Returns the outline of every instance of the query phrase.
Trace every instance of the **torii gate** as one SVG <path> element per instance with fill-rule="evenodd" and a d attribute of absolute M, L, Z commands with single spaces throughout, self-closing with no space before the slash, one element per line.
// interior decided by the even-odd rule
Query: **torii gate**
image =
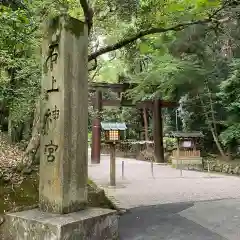
<path fill-rule="evenodd" d="M 112 91 L 120 94 L 133 87 L 133 85 L 126 83 L 120 84 L 98 83 L 91 83 L 89 87 L 89 91 L 95 93 L 95 97 L 91 98 L 96 115 L 92 122 L 92 140 L 91 159 L 91 163 L 96 164 L 100 163 L 101 141 L 101 120 L 100 113 L 104 106 L 129 107 L 133 107 L 151 109 L 153 112 L 153 130 L 154 148 L 154 152 L 156 159 L 157 163 L 163 163 L 164 161 L 163 131 L 162 116 L 162 108 L 175 107 L 179 105 L 176 102 L 166 101 L 159 99 L 142 101 L 134 104 L 131 100 L 120 99 L 122 100 L 108 100 L 102 98 L 102 92 L 107 89 L 111 89 Z"/>

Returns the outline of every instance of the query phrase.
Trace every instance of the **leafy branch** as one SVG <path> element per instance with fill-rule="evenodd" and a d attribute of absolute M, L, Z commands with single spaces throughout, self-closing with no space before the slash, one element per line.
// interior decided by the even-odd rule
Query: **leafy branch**
<path fill-rule="evenodd" d="M 221 11 L 230 6 L 231 6 L 231 3 L 227 1 L 225 4 L 224 4 L 205 19 L 201 20 L 193 21 L 185 23 L 178 24 L 174 26 L 167 28 L 161 28 L 163 27 L 155 28 L 157 27 L 146 30 L 139 31 L 136 35 L 123 39 L 116 43 L 105 47 L 103 47 L 96 51 L 92 53 L 88 56 L 88 61 L 91 61 L 104 54 L 121 48 L 145 36 L 152 34 L 169 32 L 170 31 L 180 31 L 190 26 L 195 25 L 202 24 L 215 23 L 222 23 L 228 20 L 229 19 L 221 19 L 217 20 L 216 17 Z"/>

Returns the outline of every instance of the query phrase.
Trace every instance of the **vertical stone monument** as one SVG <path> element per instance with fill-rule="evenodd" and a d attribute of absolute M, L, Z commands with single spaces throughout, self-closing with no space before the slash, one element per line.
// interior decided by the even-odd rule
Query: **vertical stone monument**
<path fill-rule="evenodd" d="M 88 34 L 86 25 L 82 22 L 65 15 L 52 19 L 48 24 L 44 36 L 42 51 L 43 67 L 41 112 L 42 126 L 40 150 L 41 154 L 40 163 L 39 208 L 27 211 L 15 213 L 10 213 L 6 215 L 7 227 L 5 235 L 7 240 L 82 240 L 92 240 L 118 239 L 118 218 L 115 211 L 107 209 L 87 208 L 88 148 L 88 138 L 87 134 L 88 124 L 88 71 L 87 67 L 88 45 Z"/>
<path fill-rule="evenodd" d="M 40 187 L 39 192 L 40 210 L 55 213 L 67 213 L 81 210 L 87 202 L 87 170 L 88 164 L 87 159 L 88 147 L 86 143 L 88 140 L 87 134 L 88 124 L 88 116 L 87 112 L 88 106 L 87 56 L 88 48 L 88 36 L 85 24 L 73 18 L 61 17 L 52 21 L 46 33 L 46 37 L 43 42 L 43 62 L 42 95 L 41 113 L 43 130 L 41 137 L 40 152 L 41 152 L 40 161 Z"/>

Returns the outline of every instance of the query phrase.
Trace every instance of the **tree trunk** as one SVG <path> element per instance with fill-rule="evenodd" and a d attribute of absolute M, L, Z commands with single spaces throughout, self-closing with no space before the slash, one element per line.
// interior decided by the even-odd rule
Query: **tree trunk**
<path fill-rule="evenodd" d="M 23 133 L 25 125 L 25 123 L 18 123 L 18 125 L 15 124 L 13 119 L 11 115 L 11 113 L 8 117 L 8 141 L 11 143 L 15 143 L 20 142 L 23 138 Z"/>
<path fill-rule="evenodd" d="M 7 116 L 9 115 L 8 111 L 9 113 L 7 106 L 6 107 L 6 102 L 0 102 L 0 130 L 5 131 L 3 132 L 7 131 L 8 127 Z"/>
<path fill-rule="evenodd" d="M 21 126 L 17 127 L 16 126 L 14 123 L 14 121 L 11 115 L 12 114 L 9 114 L 8 119 L 8 141 L 11 143 L 16 143 L 20 141 L 21 139 L 20 133 L 21 131 Z"/>
<path fill-rule="evenodd" d="M 223 150 L 223 149 L 217 136 L 215 132 L 213 127 L 209 127 L 211 128 L 211 132 L 215 143 L 221 155 L 224 159 L 225 160 L 227 160 L 227 157 Z"/>
<path fill-rule="evenodd" d="M 204 104 L 203 100 L 200 96 L 199 94 L 198 96 L 201 103 L 204 115 L 205 115 L 206 121 L 209 127 L 209 129 L 211 132 L 215 143 L 220 153 L 224 160 L 227 160 L 227 157 L 218 138 L 216 130 L 216 125 L 215 125 L 212 123 L 216 120 L 214 119 L 212 119 L 212 122 L 209 118 L 208 112 L 205 106 L 207 105 L 205 104 Z M 213 108 L 212 101 L 210 101 L 211 113 L 211 117 L 213 113 L 212 114 Z"/>
<path fill-rule="evenodd" d="M 8 121 L 8 141 L 11 143 L 15 142 L 13 140 L 13 123 L 12 118 L 10 113 L 9 112 Z"/>
<path fill-rule="evenodd" d="M 232 148 L 231 144 L 228 144 L 227 149 L 227 157 L 228 161 L 231 161 L 232 159 Z"/>
<path fill-rule="evenodd" d="M 208 82 L 205 81 L 205 86 L 207 89 L 209 99 L 210 107 L 210 111 L 212 119 L 212 123 L 215 134 L 217 134 L 217 129 L 215 115 L 214 107 L 212 98 L 212 94 L 208 86 Z"/>
<path fill-rule="evenodd" d="M 12 110 L 11 110 L 9 105 L 8 106 L 9 110 L 8 121 L 8 139 L 10 143 L 16 142 L 15 141 L 15 132 L 13 120 L 12 115 Z M 7 72 L 10 80 L 10 86 L 12 98 L 14 99 L 14 91 L 13 91 L 15 88 L 15 68 L 9 68 Z M 13 49 L 13 56 L 15 56 L 15 49 Z M 9 102 L 7 103 L 9 104 Z M 10 104 L 11 106 L 11 103 Z"/>
<path fill-rule="evenodd" d="M 34 118 L 34 112 L 30 118 L 29 116 L 29 119 L 24 122 L 22 132 L 22 140 L 27 141 L 29 141 L 31 139 L 32 131 L 32 126 Z"/>
<path fill-rule="evenodd" d="M 39 98 L 36 103 L 36 108 L 34 113 L 34 117 L 32 131 L 32 136 L 25 151 L 25 153 L 22 160 L 23 164 L 30 166 L 34 163 L 38 162 L 37 161 L 36 157 L 39 150 L 40 144 L 40 134 L 41 130 L 40 111 L 40 98 Z"/>

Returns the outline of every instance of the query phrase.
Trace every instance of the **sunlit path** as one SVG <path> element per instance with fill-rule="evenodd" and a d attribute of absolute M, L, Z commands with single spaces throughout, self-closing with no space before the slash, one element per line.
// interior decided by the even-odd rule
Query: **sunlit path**
<path fill-rule="evenodd" d="M 89 162 L 89 175 L 100 187 L 104 188 L 106 193 L 119 208 L 127 209 L 128 211 L 120 217 L 119 231 L 121 240 L 225 240 L 240 240 L 240 178 L 228 175 L 190 171 L 183 171 L 183 177 L 180 177 L 180 171 L 172 168 L 170 166 L 154 165 L 154 179 L 152 175 L 150 163 L 131 159 L 125 159 L 117 158 L 116 165 L 116 180 L 117 184 L 116 188 L 109 188 L 109 155 L 102 155 L 101 160 L 101 164 L 92 166 Z M 122 161 L 124 161 L 125 169 L 125 180 L 121 176 L 121 169 Z"/>
<path fill-rule="evenodd" d="M 96 165 L 89 164 L 89 177 L 95 181 L 100 187 L 104 188 L 108 196 L 113 197 L 120 208 L 129 208 L 141 206 L 145 206 L 159 204 L 173 203 L 210 200 L 234 198 L 240 198 L 240 178 L 235 176 L 229 176 L 211 173 L 211 174 L 193 171 L 183 171 L 183 177 L 180 176 L 180 171 L 172 168 L 170 166 L 154 165 L 153 169 L 154 177 L 152 177 L 151 166 L 149 162 L 138 161 L 133 159 L 125 159 L 117 158 L 116 163 L 116 188 L 109 188 L 109 155 L 102 155 L 100 164 Z M 121 176 L 121 170 L 122 160 L 124 163 L 124 180 Z"/>

